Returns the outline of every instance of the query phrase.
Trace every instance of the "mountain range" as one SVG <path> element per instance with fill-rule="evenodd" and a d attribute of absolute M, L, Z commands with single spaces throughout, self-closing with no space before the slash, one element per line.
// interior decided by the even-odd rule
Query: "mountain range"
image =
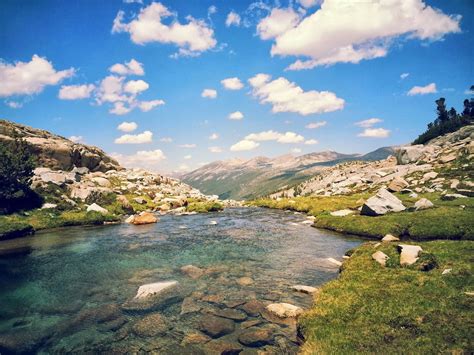
<path fill-rule="evenodd" d="M 198 189 L 204 193 L 217 195 L 222 199 L 250 199 L 266 195 L 282 188 L 293 186 L 310 178 L 326 167 L 335 165 L 342 162 L 358 160 L 365 161 L 372 161 L 384 159 L 395 152 L 395 147 L 383 147 L 366 154 L 344 154 L 333 151 L 316 152 L 298 156 L 290 154 L 272 158 L 258 156 L 249 160 L 235 159 L 213 162 L 191 172 L 179 176 L 184 182 Z"/>

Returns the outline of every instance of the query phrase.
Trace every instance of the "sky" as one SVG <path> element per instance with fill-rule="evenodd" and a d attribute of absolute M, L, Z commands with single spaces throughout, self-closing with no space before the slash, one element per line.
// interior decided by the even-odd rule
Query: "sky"
<path fill-rule="evenodd" d="M 468 89 L 473 84 L 474 4 L 471 0 L 434 1 L 408 0 L 233 0 L 164 0 L 160 2 L 130 0 L 102 1 L 78 0 L 2 0 L 0 4 L 0 118 L 47 130 L 79 142 L 98 146 L 128 167 L 141 167 L 164 173 L 189 171 L 216 160 L 262 156 L 274 157 L 285 154 L 298 155 L 332 149 L 342 153 L 365 153 L 380 147 L 409 143 L 435 118 L 435 99 L 446 97 L 448 106 L 462 110 L 463 100 L 472 96 Z"/>

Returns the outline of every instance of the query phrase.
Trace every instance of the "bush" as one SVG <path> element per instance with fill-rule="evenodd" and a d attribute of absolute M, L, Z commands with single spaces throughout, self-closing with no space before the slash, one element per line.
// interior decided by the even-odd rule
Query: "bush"
<path fill-rule="evenodd" d="M 41 206 L 43 201 L 42 197 L 35 192 L 29 187 L 35 166 L 35 162 L 32 155 L 28 149 L 27 143 L 23 140 L 16 138 L 11 141 L 0 144 L 0 214 L 11 213 L 18 210 L 31 209 Z"/>

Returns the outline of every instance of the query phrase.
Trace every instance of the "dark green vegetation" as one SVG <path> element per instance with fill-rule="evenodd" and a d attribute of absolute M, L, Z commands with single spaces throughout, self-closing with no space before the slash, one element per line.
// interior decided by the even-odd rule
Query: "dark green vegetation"
<path fill-rule="evenodd" d="M 445 102 L 445 98 L 441 98 L 436 100 L 437 110 L 437 117 L 434 122 L 428 124 L 428 129 L 417 138 L 413 143 L 416 144 L 423 144 L 434 138 L 435 138 L 447 133 L 453 132 L 464 126 L 474 123 L 474 98 L 464 100 L 463 105 L 463 111 L 459 115 L 453 106 L 448 112 Z M 471 86 L 470 91 L 474 93 L 474 86 Z"/>
<path fill-rule="evenodd" d="M 218 203 L 219 202 L 207 201 L 198 201 L 194 202 L 191 202 L 187 204 L 186 211 L 189 212 L 195 212 L 199 213 L 214 212 L 222 211 L 224 209 L 222 204 Z"/>
<path fill-rule="evenodd" d="M 387 234 L 392 234 L 407 239 L 419 240 L 442 239 L 461 239 L 474 240 L 474 201 L 470 198 L 447 201 L 442 200 L 439 194 L 434 193 L 430 194 L 423 194 L 416 198 L 411 198 L 407 195 L 401 194 L 397 195 L 403 202 L 405 206 L 410 207 L 421 197 L 426 197 L 434 203 L 435 208 L 414 212 L 408 210 L 403 212 L 389 214 L 382 216 L 372 217 L 359 215 L 357 210 L 370 195 L 366 194 L 358 194 L 347 196 L 327 197 L 323 196 L 307 197 L 298 197 L 291 199 L 283 199 L 279 201 L 268 199 L 254 200 L 251 204 L 257 206 L 297 211 L 307 213 L 316 217 L 314 226 L 321 228 L 368 237 L 379 238 Z M 342 217 L 332 216 L 329 212 L 342 209 L 351 209 L 355 210 L 353 215 Z"/>
<path fill-rule="evenodd" d="M 29 151 L 26 142 L 18 138 L 3 142 L 0 146 L 0 214 L 10 213 L 24 209 L 30 209 L 41 206 L 43 198 L 29 188 L 35 165 L 34 158 Z"/>
<path fill-rule="evenodd" d="M 474 348 L 472 338 L 474 297 L 464 292 L 473 292 L 474 282 L 472 266 L 474 265 L 474 245 L 472 241 L 430 241 L 418 243 L 426 253 L 412 267 L 400 267 L 396 244 L 386 243 L 375 249 L 372 243 L 367 243 L 355 250 L 349 260 L 345 261 L 339 278 L 324 285 L 316 297 L 314 307 L 300 319 L 300 326 L 306 341 L 302 349 L 304 354 L 369 353 L 413 353 L 420 354 L 443 353 L 471 353 Z M 381 250 L 390 257 L 385 268 L 374 261 L 370 256 L 377 250 Z M 436 261 L 435 267 L 429 271 L 420 271 L 428 258 Z M 449 274 L 441 275 L 444 269 L 453 269 Z"/>

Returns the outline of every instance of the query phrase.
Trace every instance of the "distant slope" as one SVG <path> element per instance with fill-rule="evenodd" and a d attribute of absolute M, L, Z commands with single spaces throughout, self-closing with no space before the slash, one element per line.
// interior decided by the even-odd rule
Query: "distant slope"
<path fill-rule="evenodd" d="M 224 161 L 213 162 L 180 177 L 183 181 L 207 194 L 215 194 L 224 199 L 228 198 L 235 199 L 249 199 L 265 195 L 287 186 L 292 186 L 307 180 L 326 167 L 345 161 L 354 160 L 376 160 L 383 159 L 393 153 L 393 148 L 385 147 L 364 155 L 354 154 L 343 154 L 332 151 L 316 152 L 300 156 L 286 155 L 272 159 L 265 157 L 258 157 L 248 160 L 235 159 Z"/>

